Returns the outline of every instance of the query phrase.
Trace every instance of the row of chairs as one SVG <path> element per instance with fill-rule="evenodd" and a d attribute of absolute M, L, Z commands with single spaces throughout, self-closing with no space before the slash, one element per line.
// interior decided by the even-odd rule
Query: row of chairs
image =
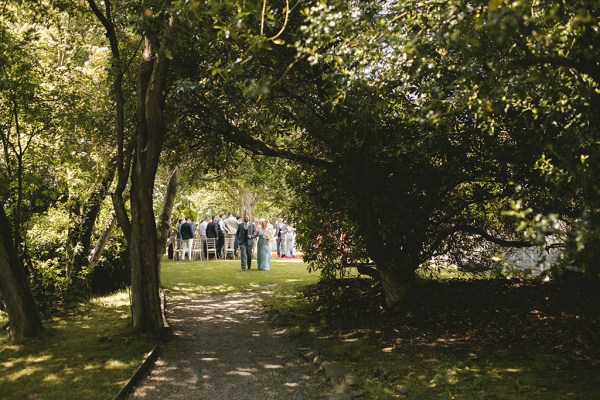
<path fill-rule="evenodd" d="M 227 259 L 229 257 L 236 259 L 234 243 L 235 243 L 234 235 L 227 235 L 225 238 L 224 245 L 220 254 L 217 254 L 217 240 L 214 238 L 210 238 L 204 239 L 200 237 L 195 238 L 193 242 L 192 255 L 192 260 L 200 260 L 209 259 L 212 254 L 214 259 L 219 258 Z M 174 244 L 173 251 L 173 259 L 176 261 L 181 260 L 183 256 L 183 245 L 181 239 L 177 239 L 172 243 Z M 206 252 L 202 251 L 204 247 Z"/>

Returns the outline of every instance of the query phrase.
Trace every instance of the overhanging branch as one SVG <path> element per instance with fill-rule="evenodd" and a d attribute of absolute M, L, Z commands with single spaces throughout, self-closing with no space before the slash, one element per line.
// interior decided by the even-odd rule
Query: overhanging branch
<path fill-rule="evenodd" d="M 474 234 L 479 236 L 488 241 L 503 247 L 517 247 L 521 248 L 526 247 L 533 247 L 536 245 L 530 241 L 518 240 L 508 240 L 497 237 L 489 233 L 485 230 L 480 228 L 468 226 L 458 226 L 454 228 L 454 232 L 464 232 Z"/>
<path fill-rule="evenodd" d="M 272 147 L 261 141 L 242 131 L 225 120 L 223 122 L 224 126 L 219 130 L 225 139 L 240 146 L 245 149 L 255 154 L 271 157 L 278 157 L 308 165 L 327 169 L 331 166 L 331 162 L 304 154 L 295 153 L 291 151 L 284 149 Z"/>

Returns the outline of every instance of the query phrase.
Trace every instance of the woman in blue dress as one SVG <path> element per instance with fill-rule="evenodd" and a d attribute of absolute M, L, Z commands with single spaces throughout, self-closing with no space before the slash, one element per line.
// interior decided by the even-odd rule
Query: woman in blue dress
<path fill-rule="evenodd" d="M 271 237 L 271 233 L 267 226 L 267 221 L 261 221 L 260 228 L 258 232 L 257 257 L 258 270 L 270 270 L 271 252 L 270 245 Z"/>

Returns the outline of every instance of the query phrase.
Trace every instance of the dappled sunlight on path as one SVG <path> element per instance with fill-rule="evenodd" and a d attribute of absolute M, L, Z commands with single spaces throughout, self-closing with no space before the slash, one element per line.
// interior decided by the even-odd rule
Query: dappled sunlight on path
<path fill-rule="evenodd" d="M 227 399 L 324 399 L 325 381 L 314 365 L 305 362 L 300 356 L 295 344 L 285 335 L 285 331 L 273 329 L 266 321 L 266 315 L 252 303 L 257 299 L 254 293 L 237 293 L 228 295 L 211 295 L 178 297 L 168 305 L 168 318 L 173 330 L 173 339 L 162 345 L 160 357 L 147 378 L 141 382 L 131 397 L 135 399 L 208 399 L 212 400 Z"/>

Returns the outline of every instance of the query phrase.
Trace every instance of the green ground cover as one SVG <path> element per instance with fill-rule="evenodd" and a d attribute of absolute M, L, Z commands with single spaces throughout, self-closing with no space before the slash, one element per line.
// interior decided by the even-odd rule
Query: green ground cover
<path fill-rule="evenodd" d="M 321 284 L 305 293 L 287 294 L 286 301 L 268 300 L 268 307 L 276 316 L 277 323 L 286 327 L 305 346 L 314 350 L 325 360 L 341 363 L 364 383 L 361 388 L 369 399 L 463 399 L 467 400 L 592 399 L 600 399 L 600 362 L 598 358 L 597 307 L 593 301 L 595 290 L 562 292 L 551 288 L 539 287 L 516 287 L 492 281 L 473 283 L 425 281 L 406 306 L 394 313 L 379 312 L 377 302 L 372 299 L 379 294 L 361 283 L 349 291 L 336 284 Z M 538 301 L 540 293 L 544 300 L 558 299 L 545 308 Z M 495 303 L 499 306 L 490 312 L 488 303 Z"/>
<path fill-rule="evenodd" d="M 10 343 L 5 333 L 0 338 L 0 399 L 110 399 L 114 398 L 155 344 L 153 339 L 132 335 L 129 321 L 129 297 L 127 291 L 109 296 L 97 298 L 60 317 L 45 321 L 46 332 L 42 338 L 18 343 Z"/>
<path fill-rule="evenodd" d="M 130 325 L 129 293 L 125 291 L 109 296 L 99 297 L 86 304 L 82 304 L 69 312 L 44 322 L 46 332 L 42 338 L 18 343 L 10 343 L 5 330 L 0 336 L 0 399 L 113 399 L 155 344 L 153 339 L 132 335 Z M 317 274 L 308 274 L 304 265 L 299 261 L 273 260 L 271 271 L 256 271 L 256 266 L 250 271 L 240 272 L 240 260 L 175 262 L 165 259 L 162 266 L 162 284 L 168 290 L 190 294 L 235 292 L 263 288 L 263 295 L 268 295 L 275 286 L 297 289 L 318 279 Z M 0 326 L 7 322 L 6 314 L 0 312 Z"/>
<path fill-rule="evenodd" d="M 387 323 L 379 318 L 374 294 L 365 289 L 337 293 L 334 287 L 325 287 L 306 296 L 306 287 L 318 281 L 318 275 L 308 273 L 304 264 L 297 261 L 273 259 L 271 271 L 240 271 L 239 260 L 197 261 L 164 261 L 161 274 L 162 285 L 174 295 L 185 294 L 229 293 L 250 290 L 258 292 L 273 322 L 287 328 L 301 346 L 314 349 L 323 359 L 343 364 L 362 381 L 362 388 L 367 399 L 539 399 L 600 399 L 600 362 L 590 357 L 573 357 L 535 345 L 519 347 L 504 346 L 505 338 L 498 338 L 491 347 L 469 337 L 469 326 L 478 322 L 471 314 L 486 307 L 467 298 L 463 303 L 474 305 L 471 310 L 458 303 L 454 305 L 438 287 L 428 288 L 438 295 L 438 302 L 448 307 L 421 316 L 417 308 L 407 310 L 404 319 Z M 0 399 L 64 399 L 69 398 L 112 399 L 153 346 L 152 339 L 133 336 L 130 331 L 128 293 L 122 293 L 96 299 L 71 313 L 44 323 L 48 332 L 43 339 L 16 344 L 9 343 L 4 335 L 0 339 Z M 506 323 L 496 311 L 479 317 L 491 325 L 502 325 Z M 554 328 L 549 324 L 550 337 Z"/>

